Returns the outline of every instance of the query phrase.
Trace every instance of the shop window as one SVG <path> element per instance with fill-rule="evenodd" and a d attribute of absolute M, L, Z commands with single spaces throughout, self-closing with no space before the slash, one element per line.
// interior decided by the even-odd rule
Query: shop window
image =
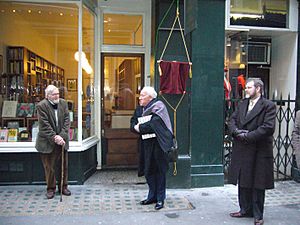
<path fill-rule="evenodd" d="M 94 71 L 95 57 L 94 59 L 95 51 L 95 46 L 94 39 L 95 32 L 94 34 L 95 27 L 94 16 L 88 9 L 84 7 L 83 10 L 82 32 L 83 34 L 83 45 L 82 50 L 83 48 L 84 57 L 82 57 L 82 85 L 83 89 L 82 110 L 82 131 L 83 139 L 87 138 L 91 136 L 95 135 L 95 118 L 94 95 Z"/>
<path fill-rule="evenodd" d="M 0 111 L 2 109 L 0 121 L 0 142 L 7 141 L 13 142 L 20 141 L 35 141 L 37 133 L 37 116 L 35 110 L 35 105 L 45 97 L 44 89 L 50 84 L 56 85 L 59 89 L 61 98 L 65 98 L 68 102 L 72 122 L 71 126 L 73 133 L 71 140 L 78 140 L 77 134 L 78 130 L 77 121 L 77 114 L 78 98 L 77 85 L 78 63 L 74 58 L 74 54 L 78 48 L 78 8 L 76 4 L 42 3 L 37 4 L 33 3 L 10 2 L 0 2 L 0 87 Z"/>
<path fill-rule="evenodd" d="M 103 25 L 103 31 L 104 37 L 103 44 L 112 45 L 136 45 L 140 46 L 143 45 L 143 17 L 140 15 L 132 15 L 112 14 L 104 14 Z"/>
<path fill-rule="evenodd" d="M 255 1 L 243 0 L 230 0 L 230 25 L 256 26 L 262 27 L 288 28 L 288 8 L 289 0 L 259 0 Z"/>

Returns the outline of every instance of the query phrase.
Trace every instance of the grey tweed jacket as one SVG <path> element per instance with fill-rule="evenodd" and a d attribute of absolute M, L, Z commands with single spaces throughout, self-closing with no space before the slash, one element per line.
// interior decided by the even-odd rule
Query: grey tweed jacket
<path fill-rule="evenodd" d="M 35 146 L 38 152 L 45 153 L 51 153 L 57 144 L 54 141 L 54 137 L 58 134 L 63 138 L 66 143 L 65 148 L 67 151 L 69 148 L 69 128 L 70 124 L 67 103 L 64 99 L 60 99 L 57 110 L 58 110 L 58 127 L 56 124 L 55 111 L 52 106 L 50 102 L 46 99 L 45 99 L 40 102 L 36 106 L 38 117 L 39 131 L 37 137 L 36 144 Z"/>

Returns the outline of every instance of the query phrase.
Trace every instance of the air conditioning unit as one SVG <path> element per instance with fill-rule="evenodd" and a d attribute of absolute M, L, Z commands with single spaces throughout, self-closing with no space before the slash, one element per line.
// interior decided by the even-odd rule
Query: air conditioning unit
<path fill-rule="evenodd" d="M 257 64 L 270 65 L 271 63 L 271 43 L 261 42 L 249 42 L 248 45 L 248 64 Z"/>

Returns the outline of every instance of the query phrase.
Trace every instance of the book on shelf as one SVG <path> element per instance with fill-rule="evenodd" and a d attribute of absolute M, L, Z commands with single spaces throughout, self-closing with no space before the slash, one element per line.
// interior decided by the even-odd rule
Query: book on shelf
<path fill-rule="evenodd" d="M 0 142 L 7 142 L 8 134 L 8 129 L 0 129 Z"/>
<path fill-rule="evenodd" d="M 17 108 L 17 117 L 32 117 L 34 114 L 34 110 L 35 106 L 34 103 L 18 103 Z"/>
<path fill-rule="evenodd" d="M 17 101 L 5 101 L 3 102 L 2 113 L 2 117 L 16 117 L 17 105 Z"/>
<path fill-rule="evenodd" d="M 69 131 L 69 139 L 71 142 L 74 138 L 74 136 L 75 130 L 72 128 L 70 128 Z"/>
<path fill-rule="evenodd" d="M 30 134 L 28 130 L 27 131 L 27 127 L 21 127 L 18 129 L 19 133 L 19 141 L 28 141 L 30 137 Z"/>
<path fill-rule="evenodd" d="M 12 128 L 13 129 L 8 129 L 8 137 L 7 141 L 10 142 L 17 142 L 18 138 L 18 129 Z"/>
<path fill-rule="evenodd" d="M 19 121 L 8 121 L 7 124 L 7 128 L 9 128 L 14 129 L 12 128 L 17 129 L 19 128 Z"/>
<path fill-rule="evenodd" d="M 36 141 L 39 130 L 38 123 L 39 122 L 35 121 L 32 127 L 32 134 L 31 132 L 32 136 L 32 142 L 35 142 Z"/>

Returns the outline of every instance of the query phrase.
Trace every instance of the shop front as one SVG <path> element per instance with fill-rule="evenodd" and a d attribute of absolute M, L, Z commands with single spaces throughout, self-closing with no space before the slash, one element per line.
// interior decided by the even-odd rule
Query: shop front
<path fill-rule="evenodd" d="M 90 4 L 80 1 L 51 1 L 47 2 L 7 1 L 0 1 L 0 23 L 1 29 L 0 33 L 1 84 L 0 103 L 1 107 L 0 132 L 1 137 L 0 148 L 1 160 L 0 167 L 1 175 L 0 184 L 31 184 L 44 183 L 44 175 L 40 157 L 35 148 L 35 142 L 38 130 L 37 117 L 35 109 L 35 105 L 45 97 L 45 88 L 50 84 L 57 86 L 60 92 L 60 96 L 68 101 L 69 113 L 71 123 L 69 131 L 70 142 L 69 177 L 71 184 L 80 184 L 96 170 L 97 164 L 97 148 L 99 141 L 98 135 L 99 131 L 96 121 L 98 121 L 97 107 L 99 107 L 99 95 L 95 94 L 98 90 L 97 83 L 99 81 L 98 74 L 96 36 L 96 26 L 97 18 L 95 5 Z"/>
<path fill-rule="evenodd" d="M 179 149 L 176 177 L 174 173 L 174 164 L 170 165 L 168 180 L 168 187 L 183 188 L 210 186 L 219 186 L 224 184 L 223 156 L 224 142 L 224 76 L 232 85 L 231 97 L 243 98 L 243 92 L 238 89 L 237 77 L 244 74 L 245 78 L 252 76 L 259 76 L 265 81 L 266 87 L 265 92 L 268 98 L 275 93 L 296 93 L 296 67 L 298 6 L 296 0 L 286 1 L 260 1 L 256 4 L 241 0 L 151 0 L 127 0 L 23 1 L 0 1 L 0 8 L 0 175 L 0 185 L 13 184 L 44 184 L 44 174 L 40 157 L 35 148 L 35 141 L 38 130 L 35 104 L 44 98 L 44 91 L 47 85 L 54 84 L 59 88 L 61 97 L 68 101 L 70 120 L 69 179 L 71 184 L 81 184 L 97 170 L 104 169 L 137 168 L 139 154 L 137 144 L 137 136 L 130 132 L 129 125 L 131 116 L 138 103 L 139 92 L 144 85 L 152 85 L 160 92 L 160 78 L 157 60 L 184 62 L 191 61 L 192 72 L 185 81 L 186 89 L 184 94 L 167 94 L 158 96 L 166 103 L 176 132 Z M 178 11 L 184 35 L 182 35 L 178 24 L 171 28 Z M 259 14 L 261 20 L 248 18 L 248 14 Z M 279 19 L 281 23 L 272 23 L 274 16 Z M 271 21 L 265 21 L 261 18 L 271 18 Z"/>

